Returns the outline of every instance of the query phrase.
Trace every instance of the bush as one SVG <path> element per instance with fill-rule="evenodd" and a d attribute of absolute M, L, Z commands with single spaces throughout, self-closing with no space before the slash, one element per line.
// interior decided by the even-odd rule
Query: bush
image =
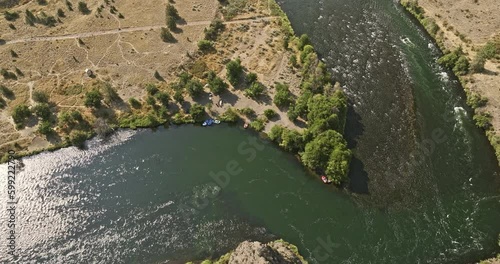
<path fill-rule="evenodd" d="M 205 119 L 205 114 L 206 114 L 204 106 L 196 103 L 194 104 L 193 104 L 189 110 L 189 113 L 195 122 L 199 122 Z"/>
<path fill-rule="evenodd" d="M 456 74 L 461 75 L 465 75 L 469 70 L 469 62 L 466 56 L 462 55 L 461 55 L 456 62 L 453 68 L 453 70 Z"/>
<path fill-rule="evenodd" d="M 69 141 L 70 139 L 71 144 L 79 148 L 83 148 L 84 146 L 85 141 L 89 138 L 89 136 L 86 132 L 78 130 L 75 130 L 71 132 L 69 136 Z"/>
<path fill-rule="evenodd" d="M 177 10 L 173 5 L 169 4 L 167 4 L 166 9 L 166 15 L 167 17 L 171 17 L 177 20 L 178 19 L 180 19 L 180 17 Z"/>
<path fill-rule="evenodd" d="M 193 99 L 194 98 L 199 97 L 203 91 L 203 85 L 197 80 L 190 79 L 186 85 L 186 89 L 187 91 Z"/>
<path fill-rule="evenodd" d="M 7 70 L 2 68 L 1 70 L 0 68 L 0 73 L 4 78 L 4 79 L 8 80 L 9 79 L 13 80 L 17 80 L 17 78 L 16 74 Z"/>
<path fill-rule="evenodd" d="M 136 109 L 141 108 L 141 103 L 136 99 L 132 97 L 132 98 L 129 99 L 129 103 L 131 107 L 136 108 Z"/>
<path fill-rule="evenodd" d="M 268 119 L 272 119 L 278 116 L 278 114 L 272 109 L 266 109 L 264 112 L 264 116 Z"/>
<path fill-rule="evenodd" d="M 245 81 L 247 85 L 251 85 L 252 83 L 256 82 L 258 77 L 257 78 L 257 74 L 253 73 L 248 73 L 245 79 Z"/>
<path fill-rule="evenodd" d="M 2 93 L 5 97 L 9 98 L 13 98 L 14 96 L 14 92 L 5 86 L 4 85 L 0 85 L 0 93 Z"/>
<path fill-rule="evenodd" d="M 306 62 L 306 59 L 309 54 L 314 53 L 314 49 L 313 46 L 309 45 L 305 45 L 303 49 L 300 54 L 301 62 L 304 63 Z"/>
<path fill-rule="evenodd" d="M 51 111 L 49 105 L 46 103 L 39 103 L 41 104 L 37 104 L 33 109 L 33 111 L 37 117 L 41 118 L 43 121 L 47 121 L 49 120 L 51 115 Z"/>
<path fill-rule="evenodd" d="M 288 85 L 281 83 L 276 83 L 276 91 L 277 91 L 273 99 L 274 104 L 279 107 L 288 107 L 292 102 L 292 95 L 288 88 Z"/>
<path fill-rule="evenodd" d="M 99 108 L 101 105 L 101 101 L 103 98 L 102 94 L 96 89 L 93 89 L 85 94 L 85 98 L 84 103 L 85 106 L 91 108 L 91 107 L 95 108 Z"/>
<path fill-rule="evenodd" d="M 244 94 L 246 94 L 244 95 L 253 99 L 256 99 L 261 96 L 264 92 L 265 87 L 259 82 L 253 82 L 247 89 L 246 88 Z"/>
<path fill-rule="evenodd" d="M 170 99 L 170 95 L 169 97 L 168 93 L 164 92 L 160 92 L 156 94 L 156 97 L 160 103 L 164 106 L 168 106 L 169 101 Z"/>
<path fill-rule="evenodd" d="M 31 116 L 31 112 L 27 105 L 23 104 L 22 104 L 15 106 L 12 112 L 12 116 L 14 121 L 18 126 L 23 124 L 26 119 Z"/>
<path fill-rule="evenodd" d="M 176 40 L 172 34 L 169 29 L 162 27 L 161 30 L 161 37 L 162 41 L 167 42 L 175 42 Z"/>
<path fill-rule="evenodd" d="M 241 64 L 240 58 L 236 58 L 238 59 L 232 60 L 226 64 L 226 67 L 227 73 L 226 73 L 228 81 L 234 86 L 238 84 L 242 74 L 243 74 L 243 68 Z"/>
<path fill-rule="evenodd" d="M 479 56 L 483 57 L 485 59 L 491 59 L 495 57 L 496 55 L 500 53 L 500 44 L 493 42 L 489 41 L 479 50 L 478 55 Z"/>
<path fill-rule="evenodd" d="M 329 179 L 336 184 L 339 184 L 346 179 L 348 171 L 351 153 L 347 148 L 347 144 L 340 133 L 333 130 L 329 130 L 322 133 L 305 145 L 305 149 L 301 156 L 302 162 L 309 168 L 317 171 L 324 172 Z"/>
<path fill-rule="evenodd" d="M 467 97 L 467 104 L 471 107 L 475 109 L 481 107 L 485 106 L 488 100 L 487 98 L 483 97 L 477 93 L 475 92 L 470 92 Z"/>
<path fill-rule="evenodd" d="M 19 14 L 17 12 L 13 12 L 5 11 L 4 14 L 5 19 L 8 21 L 14 21 L 19 18 Z"/>
<path fill-rule="evenodd" d="M 146 86 L 146 90 L 149 95 L 154 95 L 159 91 L 156 85 L 152 84 L 147 84 Z"/>
<path fill-rule="evenodd" d="M 49 135 L 53 133 L 54 131 L 50 122 L 48 121 L 42 121 L 39 125 L 37 131 L 41 134 L 45 135 Z"/>
<path fill-rule="evenodd" d="M 154 108 L 156 105 L 156 101 L 154 97 L 150 95 L 146 98 L 146 103 L 148 104 Z"/>
<path fill-rule="evenodd" d="M 78 4 L 78 10 L 83 14 L 87 14 L 91 13 L 91 11 L 88 7 L 86 3 L 82 1 L 79 1 Z"/>
<path fill-rule="evenodd" d="M 479 73 L 484 71 L 484 67 L 486 60 L 484 57 L 479 54 L 475 56 L 470 66 L 470 70 L 474 73 Z"/>
<path fill-rule="evenodd" d="M 249 118 L 251 118 L 255 116 L 255 111 L 252 109 L 248 107 L 244 108 L 237 110 L 242 114 Z"/>
<path fill-rule="evenodd" d="M 221 94 L 227 90 L 228 86 L 228 84 L 223 81 L 220 77 L 217 76 L 209 80 L 209 85 L 211 92 L 212 92 L 216 95 L 217 95 Z"/>
<path fill-rule="evenodd" d="M 220 116 L 220 120 L 224 122 L 233 123 L 237 122 L 240 118 L 238 114 L 235 112 L 233 108 L 229 108 Z"/>
<path fill-rule="evenodd" d="M 58 18 L 59 17 L 65 17 L 65 13 L 64 12 L 60 7 L 57 11 Z"/>
<path fill-rule="evenodd" d="M 473 119 L 476 123 L 477 126 L 486 130 L 488 130 L 491 126 L 492 115 L 488 112 L 478 112 L 478 113 L 474 115 Z"/>
<path fill-rule="evenodd" d="M 184 102 L 184 97 L 182 91 L 177 91 L 175 92 L 173 97 L 176 102 L 180 103 Z"/>
<path fill-rule="evenodd" d="M 172 30 L 177 30 L 177 26 L 176 19 L 172 17 L 170 17 L 170 16 L 166 18 L 166 24 L 168 29 L 174 31 Z"/>
<path fill-rule="evenodd" d="M 215 41 L 220 33 L 225 29 L 225 26 L 222 21 L 218 20 L 216 20 L 212 22 L 209 27 L 204 30 L 205 36 L 205 38 L 203 39 L 208 40 Z"/>
<path fill-rule="evenodd" d="M 297 46 L 297 47 L 299 50 L 303 50 L 303 49 L 306 45 L 310 45 L 311 43 L 310 39 L 309 39 L 308 35 L 304 34 L 302 34 L 299 39 Z"/>
<path fill-rule="evenodd" d="M 198 47 L 200 51 L 205 52 L 205 53 L 213 50 L 214 48 L 213 43 L 211 41 L 205 40 L 200 40 L 198 43 Z"/>
<path fill-rule="evenodd" d="M 250 127 L 259 132 L 264 130 L 265 126 L 265 125 L 267 122 L 267 120 L 263 118 L 257 118 L 257 119 L 253 121 L 250 123 Z"/>
<path fill-rule="evenodd" d="M 49 99 L 48 95 L 44 92 L 40 91 L 35 91 L 32 93 L 32 97 L 35 102 L 40 103 L 48 103 Z"/>

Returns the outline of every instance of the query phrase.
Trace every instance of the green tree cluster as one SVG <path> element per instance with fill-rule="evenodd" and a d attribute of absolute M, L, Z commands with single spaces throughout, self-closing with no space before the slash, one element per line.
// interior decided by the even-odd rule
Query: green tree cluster
<path fill-rule="evenodd" d="M 457 74 L 462 75 L 467 73 L 469 69 L 469 63 L 467 57 L 465 56 L 461 47 L 458 48 L 446 54 L 445 55 L 438 59 L 438 63 L 447 68 L 454 71 Z"/>
<path fill-rule="evenodd" d="M 227 73 L 226 74 L 228 80 L 231 85 L 235 86 L 239 83 L 241 78 L 243 74 L 243 67 L 239 58 L 234 59 L 236 60 L 232 60 L 227 63 L 226 66 Z"/>
<path fill-rule="evenodd" d="M 237 122 L 240 118 L 239 116 L 233 108 L 229 108 L 220 116 L 220 120 L 224 122 L 233 123 Z"/>
<path fill-rule="evenodd" d="M 177 28 L 177 20 L 181 19 L 180 18 L 180 17 L 177 10 L 173 5 L 169 4 L 167 4 L 166 9 L 166 21 L 167 27 L 171 30 L 176 30 Z"/>
<path fill-rule="evenodd" d="M 210 90 L 216 95 L 219 95 L 226 91 L 228 88 L 228 84 L 224 82 L 221 78 L 216 75 L 215 72 L 212 71 L 207 74 L 207 77 Z"/>
<path fill-rule="evenodd" d="M 276 83 L 275 85 L 276 93 L 273 99 L 274 104 L 279 107 L 281 108 L 290 106 L 293 100 L 292 95 L 287 84 L 281 83 Z"/>
<path fill-rule="evenodd" d="M 195 103 L 196 104 L 193 104 L 189 110 L 189 113 L 195 122 L 199 122 L 205 119 L 206 112 L 205 111 L 205 107 L 199 104 Z"/>
<path fill-rule="evenodd" d="M 31 116 L 31 112 L 29 108 L 26 104 L 20 104 L 16 106 L 15 106 L 12 112 L 12 117 L 14 121 L 14 122 L 18 128 L 23 127 L 24 125 L 25 120 Z"/>
<path fill-rule="evenodd" d="M 93 108 L 98 108 L 102 106 L 101 101 L 103 98 L 103 97 L 101 93 L 98 89 L 93 89 L 85 94 L 84 104 L 86 107 Z"/>

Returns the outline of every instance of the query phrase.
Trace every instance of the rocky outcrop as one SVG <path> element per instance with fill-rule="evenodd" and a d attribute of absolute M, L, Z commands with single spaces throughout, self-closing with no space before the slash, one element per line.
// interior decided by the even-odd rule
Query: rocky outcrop
<path fill-rule="evenodd" d="M 231 264 L 300 264 L 305 263 L 302 257 L 291 249 L 289 244 L 283 241 L 276 241 L 265 244 L 258 242 L 245 241 L 240 244 L 231 255 L 228 263 Z"/>
<path fill-rule="evenodd" d="M 307 262 L 298 252 L 297 247 L 283 240 L 275 240 L 277 241 L 270 242 L 266 244 L 255 241 L 253 242 L 249 241 L 245 241 L 239 244 L 235 250 L 223 256 L 219 259 L 215 261 L 206 260 L 200 263 L 205 264 L 205 263 L 216 264 L 307 264 Z"/>

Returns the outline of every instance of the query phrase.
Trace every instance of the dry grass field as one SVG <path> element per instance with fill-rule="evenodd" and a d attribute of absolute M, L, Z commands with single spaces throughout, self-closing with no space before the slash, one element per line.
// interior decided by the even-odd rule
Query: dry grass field
<path fill-rule="evenodd" d="M 37 103 L 33 99 L 33 93 L 41 91 L 49 95 L 51 109 L 55 117 L 64 111 L 78 110 L 92 127 L 98 116 L 94 110 L 84 106 L 85 93 L 104 83 L 110 83 L 123 102 L 115 105 L 104 103 L 107 108 L 106 116 L 112 116 L 116 119 L 133 114 L 146 113 L 150 110 L 146 103 L 146 84 L 152 83 L 171 96 L 175 93 L 169 86 L 182 71 L 189 71 L 205 85 L 199 70 L 192 65 L 203 65 L 203 71 L 214 70 L 220 78 L 225 78 L 225 62 L 239 56 L 246 72 L 256 73 L 260 82 L 266 87 L 267 97 L 258 101 L 245 97 L 242 90 L 232 89 L 220 96 L 226 104 L 222 107 L 210 106 L 219 100 L 218 95 L 209 100 L 207 87 L 202 97 L 196 101 L 206 106 L 207 111 L 213 116 L 221 115 L 228 107 L 241 108 L 250 107 L 260 116 L 265 109 L 273 109 L 280 115 L 266 125 L 266 130 L 270 129 L 272 123 L 297 128 L 272 102 L 274 82 L 288 82 L 293 93 L 297 92 L 302 77 L 288 64 L 292 51 L 284 49 L 283 40 L 284 33 L 280 29 L 279 18 L 272 16 L 268 1 L 247 0 L 231 1 L 239 4 L 240 13 L 231 13 L 231 20 L 223 15 L 230 13 L 220 7 L 217 0 L 179 0 L 172 4 L 178 10 L 181 20 L 178 24 L 178 30 L 173 31 L 175 42 L 169 43 L 161 41 L 160 29 L 166 26 L 165 8 L 169 1 L 107 0 L 86 0 L 89 11 L 86 15 L 78 10 L 78 2 L 74 0 L 64 1 L 47 0 L 43 5 L 35 1 L 20 1 L 17 5 L 1 10 L 20 14 L 17 19 L 7 21 L 6 17 L 0 17 L 0 68 L 16 74 L 16 78 L 11 79 L 0 77 L 0 84 L 14 91 L 14 96 L 4 99 L 6 106 L 0 110 L 0 154 L 5 153 L 9 149 L 15 149 L 20 153 L 42 150 L 63 143 L 70 133 L 54 124 L 55 135 L 47 137 L 37 132 L 40 122 L 37 117 L 31 116 L 23 128 L 17 128 L 11 116 L 14 106 L 26 103 L 32 110 Z M 216 52 L 205 54 L 198 51 L 198 41 L 204 38 L 204 31 L 215 18 L 225 19 L 226 28 L 215 43 Z M 27 9 L 38 18 L 53 16 L 56 21 L 54 27 L 36 23 L 32 27 L 25 19 Z M 186 110 L 194 100 L 185 94 L 185 103 L 172 102 L 169 112 Z M 137 98 L 143 105 L 140 110 L 131 108 L 127 102 L 131 98 Z M 96 76 L 90 77 L 84 72 L 90 68 Z M 154 77 L 156 70 L 161 77 Z"/>

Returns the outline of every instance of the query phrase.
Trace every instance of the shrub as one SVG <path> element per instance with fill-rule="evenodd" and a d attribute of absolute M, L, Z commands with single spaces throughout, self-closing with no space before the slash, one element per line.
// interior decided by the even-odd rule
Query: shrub
<path fill-rule="evenodd" d="M 308 35 L 304 34 L 302 34 L 299 39 L 298 42 L 297 47 L 299 50 L 303 50 L 303 49 L 306 45 L 310 45 L 311 43 L 310 39 L 309 39 Z"/>
<path fill-rule="evenodd" d="M 65 17 L 65 13 L 64 12 L 60 7 L 57 11 L 58 18 L 59 17 Z"/>
<path fill-rule="evenodd" d="M 12 112 L 12 117 L 14 121 L 18 126 L 22 125 L 27 118 L 31 115 L 31 112 L 27 105 L 23 104 L 22 104 L 15 106 Z"/>
<path fill-rule="evenodd" d="M 268 119 L 272 119 L 278 116 L 278 114 L 272 109 L 266 109 L 264 112 L 264 116 Z"/>
<path fill-rule="evenodd" d="M 49 135 L 53 133 L 54 131 L 50 122 L 48 121 L 42 121 L 39 125 L 37 131 L 41 134 L 45 135 Z"/>
<path fill-rule="evenodd" d="M 249 118 L 251 118 L 255 116 L 255 111 L 252 109 L 248 107 L 244 108 L 237 110 L 242 114 L 248 117 Z"/>
<path fill-rule="evenodd" d="M 46 103 L 39 103 L 41 104 L 37 104 L 33 109 L 33 111 L 37 117 L 41 118 L 43 121 L 47 121 L 50 119 L 51 113 L 49 105 Z"/>
<path fill-rule="evenodd" d="M 226 73 L 228 81 L 234 86 L 238 84 L 242 74 L 243 74 L 243 68 L 241 64 L 240 58 L 236 58 L 238 59 L 232 60 L 226 64 L 226 67 L 227 73 Z"/>
<path fill-rule="evenodd" d="M 13 58 L 17 58 L 18 56 L 18 55 L 15 51 L 11 50 L 10 51 L 11 55 Z"/>
<path fill-rule="evenodd" d="M 205 40 L 200 40 L 198 43 L 198 47 L 200 51 L 205 52 L 205 53 L 213 50 L 214 48 L 213 43 L 211 41 Z"/>
<path fill-rule="evenodd" d="M 485 59 L 491 59 L 495 57 L 496 55 L 500 53 L 500 44 L 490 41 L 489 41 L 479 50 L 478 55 L 484 58 Z"/>
<path fill-rule="evenodd" d="M 475 92 L 470 92 L 467 97 L 467 104 L 474 109 L 477 108 L 485 106 L 488 100 L 487 98 L 483 97 L 477 93 Z"/>
<path fill-rule="evenodd" d="M 86 3 L 82 1 L 79 1 L 78 4 L 78 9 L 82 14 L 86 14 L 85 15 L 90 13 L 91 11 L 88 7 Z"/>
<path fill-rule="evenodd" d="M 486 130 L 488 130 L 491 126 L 492 115 L 488 112 L 478 112 L 478 113 L 474 115 L 473 119 L 476 123 L 477 126 Z"/>
<path fill-rule="evenodd" d="M 279 107 L 288 107 L 292 102 L 292 95 L 288 88 L 288 85 L 281 83 L 276 83 L 276 91 L 277 91 L 273 99 L 274 104 Z"/>
<path fill-rule="evenodd" d="M 176 102 L 181 103 L 184 101 L 184 97 L 182 93 L 182 91 L 177 91 L 175 92 L 173 97 Z"/>
<path fill-rule="evenodd" d="M 0 68 L 0 74 L 5 78 L 3 79 L 8 79 L 17 80 L 17 78 L 16 74 L 7 70 L 2 68 L 1 70 Z"/>
<path fill-rule="evenodd" d="M 257 78 L 257 74 L 253 73 L 248 73 L 246 77 L 245 76 L 245 81 L 247 85 L 251 85 L 252 83 L 256 82 L 258 77 Z"/>
<path fill-rule="evenodd" d="M 132 98 L 129 99 L 129 103 L 131 107 L 132 105 L 132 107 L 137 109 L 140 108 L 141 108 L 141 103 L 136 99 L 132 97 Z"/>
<path fill-rule="evenodd" d="M 49 98 L 47 94 L 45 92 L 39 91 L 35 91 L 32 93 L 32 97 L 35 102 L 40 103 L 48 103 Z"/>
<path fill-rule="evenodd" d="M 71 144 L 79 148 L 83 148 L 84 146 L 85 141 L 89 138 L 89 136 L 86 132 L 79 130 L 75 130 L 70 133 L 69 138 Z"/>
<path fill-rule="evenodd" d="M 5 97 L 10 98 L 14 97 L 14 92 L 5 86 L 4 85 L 0 85 L 0 91 Z"/>
<path fill-rule="evenodd" d="M 239 115 L 235 112 L 233 108 L 228 108 L 220 117 L 221 121 L 230 123 L 234 123 L 238 121 L 240 119 Z"/>
<path fill-rule="evenodd" d="M 176 40 L 172 34 L 169 29 L 162 27 L 161 30 L 161 37 L 162 41 L 167 42 L 175 42 Z"/>
<path fill-rule="evenodd" d="M 205 36 L 205 38 L 203 39 L 208 40 L 215 41 L 220 33 L 225 29 L 225 26 L 222 21 L 218 20 L 216 20 L 212 22 L 209 27 L 204 30 Z"/>
<path fill-rule="evenodd" d="M 221 94 L 227 90 L 228 86 L 228 84 L 223 81 L 220 77 L 217 76 L 210 80 L 209 81 L 209 85 L 211 92 L 212 92 L 216 95 L 217 95 Z"/>
<path fill-rule="evenodd" d="M 257 118 L 257 119 L 253 121 L 250 123 L 250 127 L 259 132 L 264 130 L 267 120 L 263 118 Z"/>
<path fill-rule="evenodd" d="M 200 96 L 203 91 L 203 85 L 197 80 L 190 79 L 186 85 L 186 89 L 192 98 L 196 98 L 196 97 Z"/>
<path fill-rule="evenodd" d="M 156 94 L 156 97 L 160 103 L 164 106 L 168 106 L 169 101 L 170 99 L 170 95 L 169 97 L 168 93 L 164 92 L 160 92 Z"/>
<path fill-rule="evenodd" d="M 14 12 L 4 11 L 4 16 L 7 21 L 14 21 L 19 18 L 19 14 L 16 12 Z"/>
<path fill-rule="evenodd" d="M 261 96 L 264 92 L 265 87 L 259 82 L 253 82 L 247 89 L 246 88 L 244 94 L 246 94 L 244 95 L 253 99 L 256 99 Z"/>
<path fill-rule="evenodd" d="M 454 68 L 455 64 L 463 53 L 461 47 L 460 47 L 455 50 L 446 54 L 440 58 L 439 58 L 437 62 L 443 66 L 451 70 L 452 69 Z"/>
<path fill-rule="evenodd" d="M 469 70 L 469 62 L 466 56 L 462 55 L 461 55 L 456 62 L 453 68 L 453 70 L 456 74 L 461 75 L 462 75 L 466 74 Z"/>
<path fill-rule="evenodd" d="M 269 139 L 278 143 L 278 144 L 281 143 L 281 136 L 285 128 L 283 126 L 279 125 L 274 125 L 271 129 L 269 133 L 268 134 Z"/>
<path fill-rule="evenodd" d="M 189 110 L 189 113 L 193 119 L 197 122 L 202 121 L 205 117 L 205 113 L 206 115 L 205 108 L 201 105 L 196 103 L 194 104 L 193 104 Z"/>
<path fill-rule="evenodd" d="M 147 84 L 146 86 L 146 90 L 149 95 L 154 95 L 159 91 L 156 85 L 152 84 Z"/>
<path fill-rule="evenodd" d="M 91 108 L 91 107 L 95 108 L 99 108 L 101 105 L 101 101 L 103 98 L 102 94 L 96 89 L 93 89 L 85 94 L 85 98 L 84 103 L 85 106 Z"/>
<path fill-rule="evenodd" d="M 154 97 L 150 95 L 146 98 L 146 103 L 150 105 L 154 108 L 156 105 L 156 101 Z"/>
<path fill-rule="evenodd" d="M 305 45 L 303 49 L 300 54 L 301 62 L 304 63 L 306 62 L 306 57 L 310 54 L 314 52 L 314 50 L 313 46 L 309 45 Z"/>
<path fill-rule="evenodd" d="M 470 70 L 474 73 L 479 73 L 484 71 L 484 67 L 486 60 L 484 57 L 479 54 L 477 54 L 472 61 L 471 65 L 470 66 Z"/>

